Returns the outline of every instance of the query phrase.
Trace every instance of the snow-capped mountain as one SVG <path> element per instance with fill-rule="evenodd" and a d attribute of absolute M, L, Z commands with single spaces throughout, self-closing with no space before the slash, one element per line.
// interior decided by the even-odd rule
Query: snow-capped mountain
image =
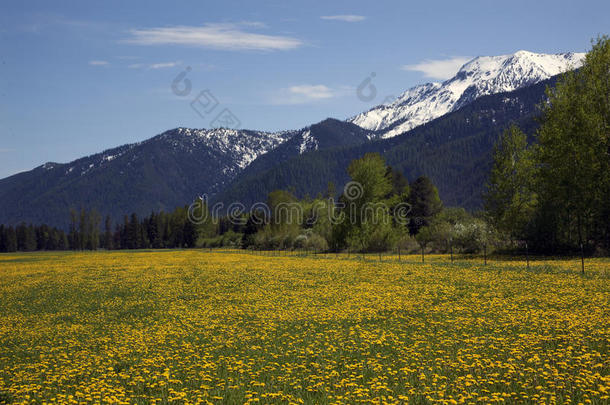
<path fill-rule="evenodd" d="M 65 177 L 85 176 L 91 172 L 111 164 L 118 159 L 126 162 L 127 166 L 136 165 L 139 159 L 143 158 L 151 147 L 163 149 L 169 154 L 188 156 L 210 156 L 214 158 L 213 166 L 210 170 L 221 174 L 208 192 L 213 192 L 219 186 L 232 179 L 234 175 L 246 167 L 259 156 L 266 153 L 292 137 L 294 133 L 289 131 L 275 132 L 269 132 L 220 128 L 208 129 L 195 129 L 179 127 L 168 131 L 144 141 L 125 145 L 65 164 L 60 164 L 49 162 L 42 166 L 46 171 L 63 167 Z"/>
<path fill-rule="evenodd" d="M 47 163 L 34 169 L 0 180 L 0 223 L 16 223 L 23 221 L 64 226 L 68 223 L 70 208 L 87 207 L 112 216 L 114 220 L 120 220 L 122 213 L 136 212 L 141 215 L 151 211 L 168 210 L 187 204 L 201 194 L 213 195 L 224 188 L 255 159 L 280 145 L 293 136 L 293 132 L 270 132 L 224 129 L 201 129 L 175 128 L 141 142 L 120 146 L 66 163 Z"/>
<path fill-rule="evenodd" d="M 450 112 L 458 109 L 480 97 L 486 95 L 510 91 L 542 81 L 567 70 L 580 67 L 585 53 L 540 54 L 524 51 L 519 51 L 514 54 L 495 56 L 476 57 L 462 66 L 454 77 L 441 83 L 428 83 L 411 88 L 401 95 L 392 103 L 375 107 L 347 120 L 363 128 L 374 131 L 379 138 L 388 138 L 398 135 Z"/>
<path fill-rule="evenodd" d="M 267 153 L 259 157 L 237 175 L 235 179 L 229 186 L 233 192 L 239 189 L 241 184 L 250 179 L 260 176 L 264 176 L 265 172 L 275 167 L 281 167 L 288 161 L 298 159 L 305 156 L 310 152 L 321 151 L 359 145 L 369 142 L 372 133 L 352 123 L 330 118 L 328 118 L 320 122 L 296 131 L 292 131 L 290 138 Z M 225 194 L 221 191 L 218 198 L 227 201 L 231 200 L 232 196 Z M 248 197 L 239 195 L 239 201 L 253 203 Z"/>
<path fill-rule="evenodd" d="M 259 156 L 268 152 L 292 137 L 293 131 L 269 132 L 220 128 L 210 129 L 191 129 L 182 127 L 160 135 L 160 138 L 166 141 L 175 147 L 183 148 L 187 151 L 192 150 L 199 144 L 203 144 L 219 153 L 227 156 L 230 160 L 225 168 L 226 171 L 237 171 L 246 167 Z"/>
<path fill-rule="evenodd" d="M 65 163 L 47 163 L 34 169 L 0 180 L 0 223 L 17 223 L 22 221 L 62 226 L 68 225 L 70 208 L 87 207 L 112 216 L 114 220 L 121 220 L 124 213 L 148 214 L 152 211 L 167 210 L 187 204 L 199 195 L 206 194 L 211 198 L 224 196 L 223 201 L 236 200 L 251 201 L 257 193 L 243 194 L 244 190 L 255 190 L 258 194 L 298 182 L 311 186 L 317 181 L 327 184 L 331 172 L 336 173 L 338 181 L 345 177 L 345 167 L 335 167 L 339 161 L 332 153 L 344 156 L 347 149 L 353 147 L 355 158 L 368 151 L 384 152 L 391 146 L 387 142 L 403 142 L 402 137 L 372 142 L 378 138 L 391 138 L 452 111 L 460 116 L 458 109 L 475 105 L 478 97 L 522 88 L 544 80 L 571 67 L 579 67 L 584 55 L 572 53 L 549 55 L 521 51 L 511 55 L 476 58 L 465 64 L 454 77 L 444 82 L 420 85 L 405 92 L 393 103 L 376 107 L 349 120 L 343 121 L 328 119 L 298 130 L 270 132 L 248 130 L 175 128 L 141 142 L 121 146 Z M 503 106 L 497 108 L 497 128 L 472 129 L 486 134 L 507 123 L 502 113 Z M 458 133 L 463 125 L 450 116 L 452 125 L 444 124 L 449 138 Z M 508 114 L 513 118 L 529 111 L 521 106 L 519 111 Z M 474 113 L 479 118 L 496 112 Z M 328 157 L 334 162 L 329 166 L 323 163 Z M 408 166 L 404 161 L 397 161 L 392 164 Z M 289 175 L 284 184 L 279 180 Z M 397 156 L 407 156 L 402 150 Z M 306 177 L 295 180 L 300 174 Z"/>
<path fill-rule="evenodd" d="M 66 163 L 49 162 L 31 170 L 0 180 L 0 223 L 17 223 L 21 221 L 67 226 L 70 208 L 87 207 L 112 216 L 114 220 L 120 220 L 124 213 L 148 214 L 152 211 L 167 210 L 186 204 L 203 194 L 212 197 L 223 190 L 253 162 L 264 155 L 269 166 L 316 149 L 367 141 L 369 132 L 345 121 L 328 120 L 300 130 L 273 132 L 219 128 L 211 129 L 193 129 L 181 127 L 166 131 L 147 140 L 110 149 Z M 279 148 L 278 153 L 269 154 Z"/>

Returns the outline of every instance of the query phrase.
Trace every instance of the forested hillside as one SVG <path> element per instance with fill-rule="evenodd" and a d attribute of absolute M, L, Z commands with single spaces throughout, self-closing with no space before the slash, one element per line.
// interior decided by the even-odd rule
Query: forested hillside
<path fill-rule="evenodd" d="M 493 146 L 504 129 L 516 122 L 527 134 L 533 134 L 536 127 L 535 117 L 539 114 L 539 105 L 544 100 L 546 87 L 555 85 L 557 77 L 511 92 L 485 96 L 460 109 L 391 139 L 366 142 L 351 146 L 312 151 L 283 160 L 277 154 L 274 168 L 265 169 L 266 165 L 259 165 L 256 160 L 223 192 L 215 200 L 228 204 L 237 200 L 247 205 L 264 200 L 269 192 L 276 189 L 292 189 L 297 196 L 313 196 L 327 190 L 329 181 L 334 183 L 338 192 L 348 178 L 346 169 L 350 161 L 358 158 L 369 152 L 379 152 L 389 165 L 400 171 L 411 180 L 423 175 L 430 177 L 438 187 L 442 199 L 448 205 L 476 209 L 482 206 L 481 194 L 491 166 Z M 261 160 L 268 159 L 262 155 Z"/>

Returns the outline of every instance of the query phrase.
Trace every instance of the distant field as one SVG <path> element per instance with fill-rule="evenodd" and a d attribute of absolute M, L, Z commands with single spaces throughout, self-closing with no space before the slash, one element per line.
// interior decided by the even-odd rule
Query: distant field
<path fill-rule="evenodd" d="M 588 259 L 586 275 L 581 277 L 579 260 L 532 262 L 528 271 L 524 262 L 464 260 L 451 264 L 446 256 L 429 257 L 423 265 L 417 256 L 385 257 L 383 262 L 343 256 L 271 257 L 242 252 L 207 252 L 190 251 L 0 254 L 0 403 L 206 403 L 306 403 L 310 404 L 397 403 L 579 403 L 608 404 L 610 396 L 610 259 Z"/>

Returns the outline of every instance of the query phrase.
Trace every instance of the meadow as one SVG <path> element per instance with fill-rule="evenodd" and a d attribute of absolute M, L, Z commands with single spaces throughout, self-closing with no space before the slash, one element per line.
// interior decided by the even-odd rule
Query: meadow
<path fill-rule="evenodd" d="M 587 273 L 580 275 L 580 260 L 533 261 L 528 269 L 525 262 L 493 259 L 485 266 L 480 258 L 460 259 L 452 264 L 447 256 L 431 256 L 422 264 L 418 256 L 367 258 L 340 256 L 268 256 L 251 252 L 186 250 L 170 251 L 55 252 L 0 255 L 0 403 L 151 403 L 372 404 L 481 403 L 608 404 L 610 396 L 610 358 L 608 351 L 610 332 L 610 259 L 587 259 Z"/>

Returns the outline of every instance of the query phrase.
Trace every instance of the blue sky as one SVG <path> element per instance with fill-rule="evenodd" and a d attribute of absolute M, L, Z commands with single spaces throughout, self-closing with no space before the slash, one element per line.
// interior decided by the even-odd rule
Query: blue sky
<path fill-rule="evenodd" d="M 267 130 L 296 129 L 329 117 L 343 119 L 355 115 L 416 84 L 450 77 L 467 58 L 512 53 L 520 49 L 549 53 L 588 50 L 592 38 L 610 29 L 610 3 L 606 1 L 471 1 L 467 2 L 345 1 L 99 1 L 4 1 L 0 5 L 0 178 L 34 167 L 48 161 L 65 162 L 118 145 L 143 140 L 176 126 L 210 128 L 218 112 L 229 111 L 242 128 Z M 366 101 L 356 96 L 356 88 L 368 77 L 376 88 L 376 96 Z M 183 71 L 191 89 L 185 92 L 185 81 L 177 81 L 174 92 L 171 85 Z M 190 105 L 196 99 L 200 115 Z"/>

